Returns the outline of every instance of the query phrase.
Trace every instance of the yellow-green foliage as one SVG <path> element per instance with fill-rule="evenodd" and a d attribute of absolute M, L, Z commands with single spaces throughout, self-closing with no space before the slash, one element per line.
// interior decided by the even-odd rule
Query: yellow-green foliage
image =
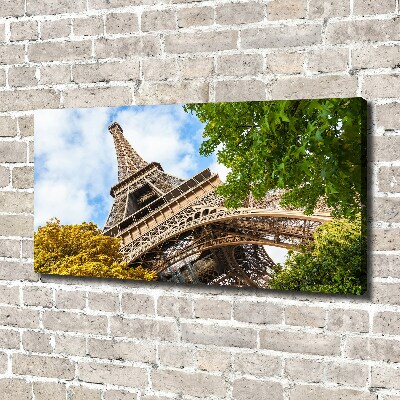
<path fill-rule="evenodd" d="M 152 281 L 156 279 L 155 273 L 147 271 L 143 267 L 131 268 L 123 261 L 122 255 L 119 251 L 120 243 L 119 239 L 103 235 L 95 223 L 85 223 L 74 225 L 61 225 L 59 220 L 52 219 L 44 226 L 39 228 L 34 237 L 34 272 L 49 274 L 84 276 Z"/>
<path fill-rule="evenodd" d="M 283 266 L 277 264 L 277 270 L 269 283 L 270 288 L 281 290 L 294 290 L 316 292 L 351 294 L 361 294 L 365 292 L 367 287 L 367 268 L 366 264 L 367 244 L 366 231 L 359 214 L 354 221 L 339 219 L 326 223 L 317 228 L 314 235 L 314 241 L 309 247 L 301 249 L 299 253 L 291 253 Z"/>

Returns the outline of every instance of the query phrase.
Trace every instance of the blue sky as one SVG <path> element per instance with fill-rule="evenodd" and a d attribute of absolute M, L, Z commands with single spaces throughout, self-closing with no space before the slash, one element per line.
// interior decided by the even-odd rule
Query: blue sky
<path fill-rule="evenodd" d="M 107 127 L 115 121 L 120 124 L 127 139 L 139 154 L 148 162 L 155 161 L 160 163 L 166 172 L 182 178 L 188 178 L 207 167 L 218 174 L 223 181 L 228 170 L 217 162 L 216 155 L 205 158 L 197 153 L 202 140 L 203 126 L 195 116 L 184 112 L 182 105 L 162 105 L 158 106 L 137 106 L 110 108 L 42 110 L 35 111 L 35 228 L 44 225 L 51 217 L 57 217 L 64 224 L 73 224 L 85 221 L 93 221 L 102 229 L 112 204 L 112 199 L 109 193 L 111 187 L 117 183 L 117 163 L 113 141 Z M 283 262 L 287 251 L 272 246 L 268 251 L 271 257 L 277 262 Z"/>

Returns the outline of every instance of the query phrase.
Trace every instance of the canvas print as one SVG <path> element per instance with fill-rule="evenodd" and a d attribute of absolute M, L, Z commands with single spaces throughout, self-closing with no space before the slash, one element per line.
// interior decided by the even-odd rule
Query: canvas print
<path fill-rule="evenodd" d="M 366 184 L 366 101 L 360 98 L 331 98 L 323 99 L 119 107 L 111 108 L 40 110 L 35 113 L 35 213 L 34 268 L 37 273 L 137 280 L 175 284 L 209 285 L 346 294 L 363 294 L 366 290 L 367 279 Z"/>

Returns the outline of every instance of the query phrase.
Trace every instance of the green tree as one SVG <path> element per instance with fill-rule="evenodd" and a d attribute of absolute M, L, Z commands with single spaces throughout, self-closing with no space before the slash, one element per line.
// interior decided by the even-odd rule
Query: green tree
<path fill-rule="evenodd" d="M 155 273 L 150 272 L 141 267 L 133 268 L 128 266 L 119 250 L 120 246 L 120 239 L 103 235 L 95 223 L 85 223 L 73 225 L 61 225 L 59 219 L 51 219 L 45 226 L 38 228 L 34 235 L 34 270 L 38 273 L 83 276 L 93 276 L 97 277 L 139 280 L 156 280 Z"/>
<path fill-rule="evenodd" d="M 284 265 L 277 265 L 277 271 L 269 282 L 269 288 L 281 290 L 292 290 L 314 292 L 352 294 L 361 294 L 366 291 L 367 283 L 366 256 L 367 243 L 365 227 L 361 222 L 361 218 L 359 214 L 354 221 L 337 219 L 324 224 L 317 228 L 314 234 L 314 241 L 307 247 L 302 248 L 299 253 L 290 252 Z"/>
<path fill-rule="evenodd" d="M 200 154 L 208 156 L 217 150 L 218 161 L 230 169 L 225 183 L 218 188 L 218 193 L 225 197 L 227 207 L 237 207 L 242 205 L 246 197 L 251 193 L 256 200 L 263 198 L 268 191 L 274 189 L 285 189 L 286 193 L 282 196 L 282 205 L 304 208 L 306 214 L 312 213 L 319 199 L 323 198 L 328 206 L 333 207 L 333 215 L 351 217 L 360 211 L 360 203 L 365 203 L 365 179 L 364 173 L 366 162 L 366 102 L 359 98 L 341 99 L 224 103 L 190 104 L 183 106 L 186 112 L 195 113 L 201 122 L 205 124 Z"/>

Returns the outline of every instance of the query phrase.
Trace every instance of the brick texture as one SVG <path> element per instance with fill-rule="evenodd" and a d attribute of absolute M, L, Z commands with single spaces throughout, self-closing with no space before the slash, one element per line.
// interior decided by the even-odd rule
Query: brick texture
<path fill-rule="evenodd" d="M 106 400 L 154 400 L 206 398 L 215 399 L 311 400 L 316 399 L 400 400 L 400 306 L 399 229 L 400 158 L 399 35 L 398 3 L 394 0 L 371 1 L 355 0 L 274 0 L 202 1 L 194 0 L 4 0 L 0 7 L 0 395 L 5 400 L 93 399 Z M 365 296 L 330 296 L 252 291 L 241 292 L 208 288 L 127 285 L 102 281 L 40 276 L 33 272 L 33 167 L 34 111 L 43 108 L 113 106 L 144 104 L 361 96 L 368 98 L 370 114 L 368 160 L 371 164 L 370 185 L 370 217 L 369 290 Z"/>

